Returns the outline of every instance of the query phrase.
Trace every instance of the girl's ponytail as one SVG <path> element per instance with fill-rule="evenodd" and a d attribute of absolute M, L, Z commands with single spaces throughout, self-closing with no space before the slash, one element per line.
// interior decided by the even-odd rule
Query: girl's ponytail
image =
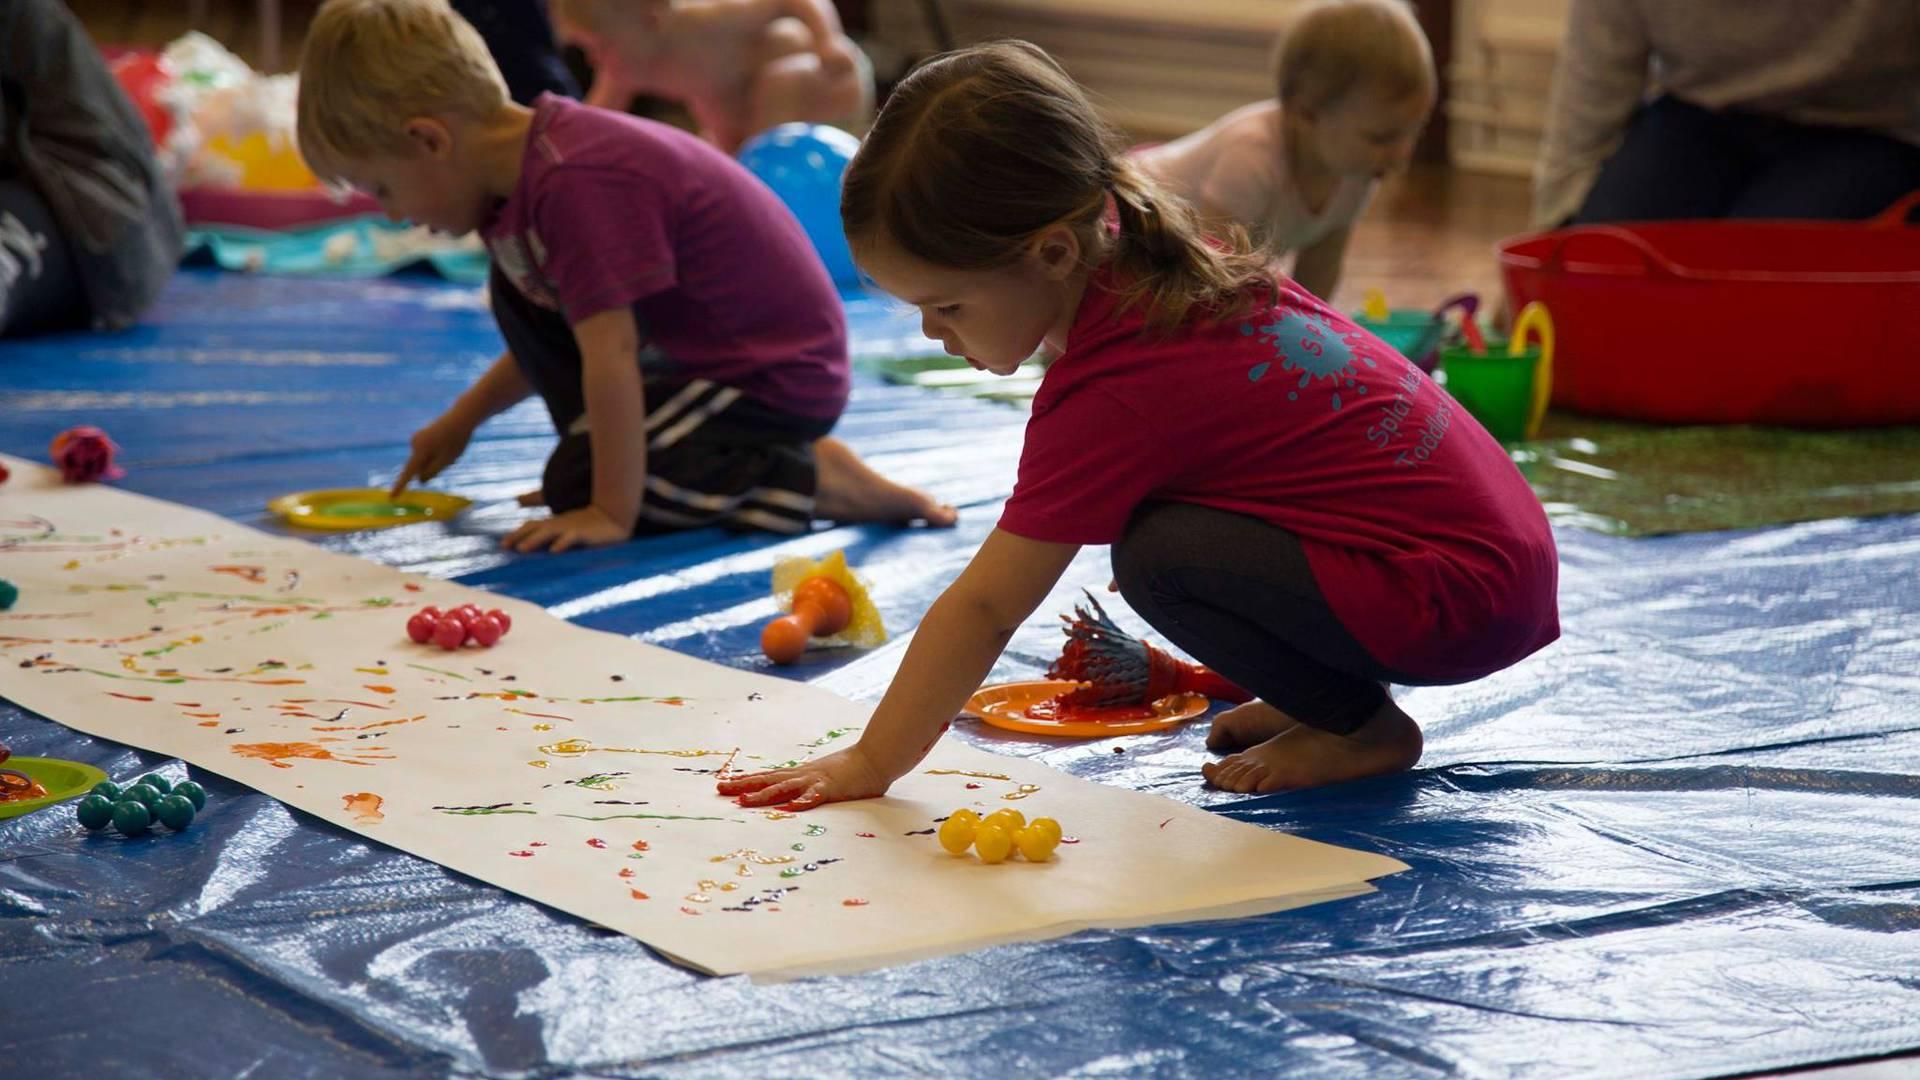
<path fill-rule="evenodd" d="M 1227 222 L 1210 238 L 1204 234 L 1195 212 L 1188 202 L 1163 190 L 1126 157 L 1120 156 L 1111 161 L 1109 185 L 1120 225 L 1111 258 L 1123 287 L 1122 306 L 1145 302 L 1148 326 L 1167 330 L 1186 321 L 1197 306 L 1211 319 L 1224 319 L 1244 310 L 1260 290 L 1273 288 L 1265 257 L 1252 250 L 1244 228 Z"/>

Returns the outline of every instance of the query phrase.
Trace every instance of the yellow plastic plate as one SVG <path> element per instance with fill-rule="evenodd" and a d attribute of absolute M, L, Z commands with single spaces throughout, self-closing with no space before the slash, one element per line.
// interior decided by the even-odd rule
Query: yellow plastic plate
<path fill-rule="evenodd" d="M 0 819 L 10 818 L 85 795 L 93 786 L 108 778 L 102 770 L 87 764 L 59 759 L 13 756 L 0 763 L 0 767 L 26 773 L 48 791 L 47 796 L 30 799 L 0 801 Z"/>
<path fill-rule="evenodd" d="M 979 717 L 989 725 L 1016 732 L 1054 736 L 1093 738 L 1153 732 L 1174 727 L 1206 712 L 1210 703 L 1204 695 L 1191 693 L 1169 695 L 1153 703 L 1154 715 L 1150 717 L 1115 721 L 1067 720 L 1031 717 L 1026 712 L 1031 706 L 1072 690 L 1081 684 L 1070 681 L 1039 680 L 986 686 L 975 692 L 967 703 L 966 711 Z"/>
<path fill-rule="evenodd" d="M 268 503 L 268 510 L 295 526 L 308 529 L 330 531 L 364 530 L 452 518 L 468 506 L 472 501 L 459 496 L 424 490 L 406 490 L 397 498 L 391 498 L 384 488 L 348 488 L 300 492 L 278 498 Z"/>

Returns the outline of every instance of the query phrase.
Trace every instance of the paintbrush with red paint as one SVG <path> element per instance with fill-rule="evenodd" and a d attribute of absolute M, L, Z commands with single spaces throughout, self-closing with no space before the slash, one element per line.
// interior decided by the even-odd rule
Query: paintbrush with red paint
<path fill-rule="evenodd" d="M 1126 633 L 1115 624 L 1089 591 L 1087 597 L 1091 610 L 1077 605 L 1073 617 L 1061 615 L 1068 641 L 1060 657 L 1047 670 L 1050 678 L 1090 684 L 1059 697 L 1061 704 L 1079 706 L 1145 705 L 1171 694 L 1191 691 L 1232 703 L 1249 702 L 1251 694 L 1206 667 L 1180 660 Z"/>

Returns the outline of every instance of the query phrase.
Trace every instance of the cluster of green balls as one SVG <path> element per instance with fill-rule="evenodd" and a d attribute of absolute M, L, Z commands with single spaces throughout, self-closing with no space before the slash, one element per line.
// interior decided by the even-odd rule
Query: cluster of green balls
<path fill-rule="evenodd" d="M 190 780 L 172 784 L 156 772 L 123 789 L 112 781 L 104 781 L 94 786 L 90 793 L 77 804 L 76 812 L 80 824 L 92 832 L 111 826 L 125 836 L 137 836 L 158 823 L 176 831 L 187 829 L 197 812 L 205 806 L 207 796 L 201 785 Z"/>

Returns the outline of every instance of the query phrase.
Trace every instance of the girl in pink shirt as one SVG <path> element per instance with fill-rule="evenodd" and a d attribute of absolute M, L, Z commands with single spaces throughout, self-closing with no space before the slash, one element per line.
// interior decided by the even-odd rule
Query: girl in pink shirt
<path fill-rule="evenodd" d="M 1187 203 L 1163 193 L 1123 156 L 1079 88 L 1038 48 L 1002 42 L 946 55 L 918 70 L 897 88 L 846 175 L 841 212 L 857 260 L 881 287 L 921 308 L 925 332 L 981 369 L 1010 374 L 1044 342 L 1059 351 L 1034 402 L 1014 493 L 979 554 L 931 608 L 894 681 L 856 745 L 805 764 L 721 783 L 746 805 L 805 806 L 877 795 L 917 764 L 1084 544 L 1112 544 L 1115 579 L 1125 599 L 1165 637 L 1258 696 L 1215 719 L 1208 747 L 1232 755 L 1201 770 L 1214 785 L 1243 793 L 1299 788 L 1407 770 L 1421 755 L 1421 730 L 1389 697 L 1385 684 L 1459 683 L 1507 667 L 1557 638 L 1557 555 L 1542 508 L 1499 444 L 1418 369 L 1292 282 L 1271 278 L 1238 230 L 1221 243 L 1203 240 Z"/>

